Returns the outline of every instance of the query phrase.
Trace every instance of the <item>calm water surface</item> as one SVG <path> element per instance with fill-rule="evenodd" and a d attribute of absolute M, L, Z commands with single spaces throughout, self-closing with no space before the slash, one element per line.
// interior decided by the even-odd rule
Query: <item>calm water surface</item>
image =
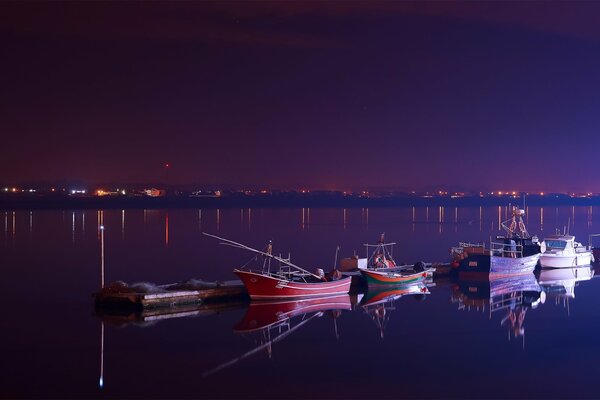
<path fill-rule="evenodd" d="M 257 312 L 244 303 L 234 303 L 218 309 L 197 307 L 183 311 L 178 317 L 160 320 L 150 315 L 99 316 L 94 310 L 91 295 L 100 285 L 100 246 L 98 226 L 101 220 L 106 227 L 106 281 L 170 283 L 193 277 L 214 280 L 234 279 L 231 269 L 245 263 L 250 255 L 218 244 L 200 233 L 206 230 L 259 248 L 272 238 L 275 250 L 303 267 L 331 269 L 338 244 L 341 257 L 363 252 L 362 243 L 375 242 L 382 231 L 388 240 L 398 242 L 394 256 L 399 261 L 448 261 L 448 249 L 459 241 L 488 241 L 490 236 L 498 234 L 499 221 L 507 219 L 507 208 L 433 208 L 383 209 L 256 209 L 61 211 L 0 212 L 0 296 L 4 298 L 0 396 L 4 398 L 393 398 L 600 398 L 596 377 L 600 346 L 600 280 L 583 278 L 575 284 L 574 297 L 565 294 L 564 285 L 573 285 L 575 278 L 558 284 L 539 276 L 542 291 L 522 292 L 528 282 L 512 282 L 513 288 L 490 304 L 489 297 L 501 293 L 487 282 L 452 282 L 447 279 L 436 280 L 426 296 L 407 295 L 376 309 L 365 306 L 373 293 L 340 299 L 342 311 L 333 311 L 322 305 L 266 330 L 258 323 L 245 320 L 246 313 Z M 529 231 L 543 237 L 570 224 L 570 231 L 586 244 L 590 233 L 600 232 L 600 208 L 576 207 L 529 207 L 526 220 Z M 276 308 L 258 312 L 265 325 L 286 310 Z"/>

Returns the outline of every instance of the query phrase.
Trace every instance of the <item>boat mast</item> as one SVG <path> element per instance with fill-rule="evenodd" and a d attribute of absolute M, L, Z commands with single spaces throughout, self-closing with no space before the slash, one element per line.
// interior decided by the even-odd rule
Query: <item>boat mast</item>
<path fill-rule="evenodd" d="M 517 207 L 513 206 L 512 211 L 512 219 L 502 222 L 501 226 L 507 233 L 510 237 L 525 238 L 529 238 L 531 237 L 528 232 L 523 221 L 524 210 L 519 210 Z M 510 226 L 506 224 L 510 222 Z"/>
<path fill-rule="evenodd" d="M 393 247 L 396 243 L 395 242 L 389 243 L 385 243 L 384 237 L 385 233 L 381 233 L 379 241 L 375 245 L 367 244 L 363 244 L 366 249 L 367 259 L 370 260 L 375 256 L 375 254 L 381 253 L 385 264 L 389 257 L 389 259 L 393 260 Z M 369 247 L 374 247 L 373 252 L 369 255 Z M 389 246 L 391 250 L 389 252 L 385 249 Z"/>
<path fill-rule="evenodd" d="M 203 235 L 215 238 L 224 242 L 220 244 L 227 245 L 257 253 L 269 258 L 280 262 L 298 270 L 314 277 L 321 280 L 321 277 L 306 270 L 294 264 L 289 261 L 277 256 L 271 255 L 272 249 L 271 243 L 267 250 L 269 252 L 264 252 L 231 240 L 214 235 L 204 232 L 202 232 Z"/>

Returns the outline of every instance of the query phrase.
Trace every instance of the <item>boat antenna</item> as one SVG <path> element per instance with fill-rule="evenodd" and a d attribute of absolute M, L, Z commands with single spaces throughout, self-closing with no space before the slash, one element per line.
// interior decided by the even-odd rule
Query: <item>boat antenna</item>
<path fill-rule="evenodd" d="M 272 249 L 268 249 L 268 252 L 264 252 L 250 247 L 234 241 L 211 234 L 204 232 L 202 232 L 203 235 L 218 239 L 222 241 L 222 244 L 227 245 L 245 250 L 250 251 L 257 253 L 280 262 L 316 278 L 321 280 L 321 277 L 302 268 L 294 264 L 289 261 L 277 256 L 271 254 Z"/>
<path fill-rule="evenodd" d="M 337 245 L 336 250 L 334 264 L 333 269 L 336 269 L 338 257 L 339 249 L 340 251 L 340 247 L 341 246 Z"/>

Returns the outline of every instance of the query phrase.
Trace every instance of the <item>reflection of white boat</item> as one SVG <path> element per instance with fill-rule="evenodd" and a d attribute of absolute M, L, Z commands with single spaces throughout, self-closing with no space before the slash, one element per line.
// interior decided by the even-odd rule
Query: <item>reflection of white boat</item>
<path fill-rule="evenodd" d="M 593 260 L 591 248 L 590 249 L 578 242 L 575 242 L 575 237 L 570 235 L 555 235 L 544 239 L 541 246 L 542 253 L 540 257 L 540 262 L 542 267 L 553 268 L 568 268 L 585 265 L 589 265 Z"/>
<path fill-rule="evenodd" d="M 574 290 L 577 282 L 590 280 L 594 274 L 594 270 L 589 266 L 582 266 L 582 267 L 551 269 L 542 269 L 539 276 L 539 283 L 543 290 L 549 294 L 557 295 L 557 297 L 565 297 L 574 298 L 575 296 Z"/>

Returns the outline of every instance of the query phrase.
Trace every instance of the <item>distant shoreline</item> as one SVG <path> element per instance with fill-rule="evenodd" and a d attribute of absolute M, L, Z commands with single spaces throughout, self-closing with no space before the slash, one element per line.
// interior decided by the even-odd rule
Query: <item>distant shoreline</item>
<path fill-rule="evenodd" d="M 182 196 L 162 197 L 102 197 L 36 196 L 16 196 L 6 195 L 0 197 L 0 210 L 81 209 L 155 209 L 178 208 L 301 208 L 309 207 L 324 208 L 409 207 L 445 206 L 454 207 L 497 206 L 523 206 L 523 198 L 501 197 L 483 197 L 477 196 L 453 198 L 449 197 L 380 197 L 372 198 L 324 195 L 264 196 L 186 197 Z M 600 206 L 600 196 L 579 198 L 563 195 L 527 196 L 526 206 Z"/>

